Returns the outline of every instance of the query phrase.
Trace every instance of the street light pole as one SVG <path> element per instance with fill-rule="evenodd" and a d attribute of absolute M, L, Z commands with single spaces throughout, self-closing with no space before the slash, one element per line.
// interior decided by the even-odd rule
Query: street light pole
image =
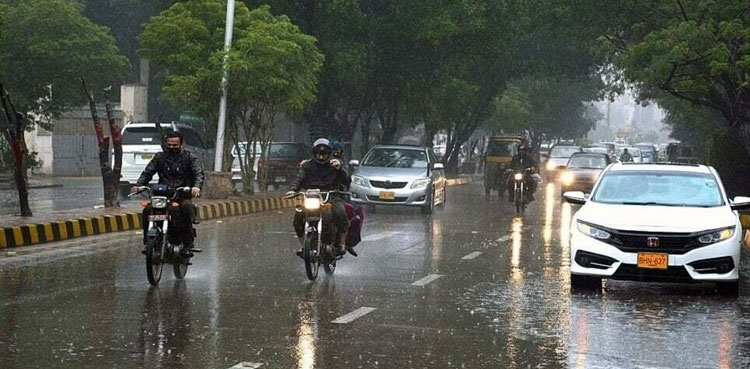
<path fill-rule="evenodd" d="M 214 171 L 220 172 L 222 167 L 224 138 L 226 121 L 227 99 L 228 82 L 227 71 L 227 57 L 225 54 L 223 66 L 223 74 L 221 83 L 222 91 L 222 96 L 220 102 L 220 110 L 217 130 Z M 225 42 L 224 44 L 225 52 L 229 52 L 231 47 L 233 31 L 233 24 L 235 4 L 235 0 L 227 0 L 227 6 L 225 28 Z"/>

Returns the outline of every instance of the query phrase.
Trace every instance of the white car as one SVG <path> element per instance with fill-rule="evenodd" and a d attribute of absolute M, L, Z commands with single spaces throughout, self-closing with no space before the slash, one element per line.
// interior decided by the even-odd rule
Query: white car
<path fill-rule="evenodd" d="M 583 205 L 572 218 L 570 232 L 571 288 L 600 288 L 602 278 L 648 281 L 690 282 L 695 281 L 717 282 L 723 292 L 735 294 L 738 289 L 738 271 L 743 233 L 737 210 L 750 208 L 750 197 L 737 197 L 733 201 L 728 199 L 718 175 L 712 167 L 700 165 L 665 165 L 618 163 L 610 166 L 602 172 L 590 195 L 579 192 L 565 192 L 564 197 L 570 203 Z"/>

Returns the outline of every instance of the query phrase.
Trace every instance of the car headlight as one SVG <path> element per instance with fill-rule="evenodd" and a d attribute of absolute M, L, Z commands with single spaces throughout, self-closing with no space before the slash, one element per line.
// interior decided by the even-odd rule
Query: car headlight
<path fill-rule="evenodd" d="M 429 178 L 425 178 L 421 179 L 418 179 L 414 181 L 411 187 L 411 189 L 422 188 L 428 186 L 431 181 L 431 179 Z"/>
<path fill-rule="evenodd" d="M 353 184 L 362 186 L 366 186 L 366 182 L 364 178 L 360 176 L 354 175 L 352 175 L 351 178 Z"/>
<path fill-rule="evenodd" d="M 310 210 L 317 210 L 319 209 L 321 204 L 321 200 L 318 198 L 305 198 L 304 201 L 303 205 L 305 209 Z"/>
<path fill-rule="evenodd" d="M 561 180 L 564 185 L 571 185 L 574 181 L 574 176 L 573 174 L 569 172 L 565 172 L 562 176 Z"/>
<path fill-rule="evenodd" d="M 518 181 L 522 180 L 523 178 L 523 174 L 521 173 L 517 173 L 514 175 L 514 179 Z"/>
<path fill-rule="evenodd" d="M 706 245 L 726 240 L 730 238 L 734 235 L 734 227 L 730 227 L 728 228 L 704 234 L 698 237 L 698 241 L 702 244 Z"/>
<path fill-rule="evenodd" d="M 549 170 L 554 170 L 555 168 L 555 166 L 553 162 L 552 161 L 548 161 L 546 165 L 546 169 Z"/>
<path fill-rule="evenodd" d="M 163 209 L 167 207 L 168 201 L 166 198 L 162 197 L 155 197 L 151 199 L 151 204 L 152 208 L 157 209 Z"/>
<path fill-rule="evenodd" d="M 610 239 L 611 235 L 609 232 L 603 230 L 578 221 L 577 223 L 577 227 L 580 232 L 590 237 L 602 240 Z"/>

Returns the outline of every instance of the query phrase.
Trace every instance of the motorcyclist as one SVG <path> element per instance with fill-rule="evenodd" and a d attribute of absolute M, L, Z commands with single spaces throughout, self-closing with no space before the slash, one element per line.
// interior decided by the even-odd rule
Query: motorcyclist
<path fill-rule="evenodd" d="M 624 147 L 623 152 L 620 157 L 620 161 L 623 162 L 633 162 L 633 158 L 631 154 L 629 153 L 627 148 L 625 148 Z"/>
<path fill-rule="evenodd" d="M 144 170 L 135 185 L 131 189 L 132 194 L 137 192 L 141 186 L 146 186 L 151 180 L 154 174 L 159 174 L 159 184 L 164 184 L 171 190 L 187 186 L 191 188 L 190 197 L 199 197 L 204 179 L 203 171 L 196 156 L 183 148 L 184 140 L 182 134 L 178 132 L 171 132 L 166 135 L 164 152 L 156 153 Z M 191 198 L 179 198 L 179 210 L 170 207 L 170 215 L 178 220 L 174 223 L 182 236 L 184 245 L 183 252 L 188 253 L 193 247 L 193 234 L 190 226 L 197 221 Z M 143 243 L 146 244 L 148 223 L 148 216 L 152 211 L 150 203 L 144 209 L 142 213 L 141 222 L 144 232 Z"/>
<path fill-rule="evenodd" d="M 519 147 L 518 153 L 514 155 L 508 167 L 511 171 L 508 177 L 507 185 L 508 187 L 509 200 L 511 203 L 514 199 L 513 184 L 513 173 L 518 172 L 524 173 L 524 185 L 530 190 L 527 192 L 529 201 L 534 201 L 534 193 L 537 187 L 536 182 L 530 175 L 534 173 L 538 173 L 539 169 L 538 165 L 531 154 L 528 146 L 524 144 Z M 532 173 L 526 171 L 527 168 L 532 168 Z"/>
<path fill-rule="evenodd" d="M 328 139 L 320 138 L 314 142 L 313 147 L 314 158 L 303 163 L 287 194 L 292 195 L 303 189 L 319 189 L 323 191 L 329 191 L 340 190 L 349 186 L 351 182 L 349 175 L 343 168 L 341 160 L 331 156 L 333 150 Z M 353 250 L 346 250 L 346 235 L 349 225 L 343 198 L 333 193 L 329 198 L 332 205 L 331 209 L 333 221 L 336 226 L 337 233 L 334 240 L 338 245 L 335 251 L 337 255 L 341 255 L 348 251 L 354 255 Z M 304 215 L 296 211 L 293 225 L 301 244 L 304 239 Z M 301 256 L 301 249 L 296 253 Z"/>

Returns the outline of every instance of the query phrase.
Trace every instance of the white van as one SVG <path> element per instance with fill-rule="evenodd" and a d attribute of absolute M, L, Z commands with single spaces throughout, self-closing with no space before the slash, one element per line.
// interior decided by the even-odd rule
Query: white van
<path fill-rule="evenodd" d="M 155 154 L 162 151 L 161 138 L 155 123 L 128 123 L 122 130 L 122 147 L 123 151 L 120 183 L 121 193 L 125 193 L 135 184 L 145 168 Z M 205 135 L 200 131 L 189 125 L 177 123 L 160 123 L 165 134 L 174 131 L 182 133 L 184 140 L 184 149 L 189 151 L 195 155 L 205 170 L 210 167 L 213 159 L 212 151 L 209 147 Z M 158 183 L 158 175 L 154 175 L 151 183 Z"/>

